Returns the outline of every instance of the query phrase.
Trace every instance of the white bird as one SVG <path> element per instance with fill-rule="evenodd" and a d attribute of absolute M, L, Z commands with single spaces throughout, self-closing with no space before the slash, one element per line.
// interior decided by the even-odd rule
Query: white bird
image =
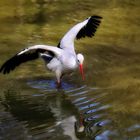
<path fill-rule="evenodd" d="M 61 40 L 57 47 L 45 45 L 36 45 L 26 48 L 18 53 L 8 60 L 3 64 L 0 70 L 3 74 L 7 74 L 21 64 L 28 61 L 36 59 L 40 57 L 44 60 L 48 69 L 55 73 L 57 81 L 57 86 L 59 87 L 61 84 L 61 79 L 64 74 L 73 71 L 79 67 L 83 79 L 84 81 L 84 76 L 83 67 L 84 57 L 81 53 L 77 54 L 76 53 L 74 47 L 74 41 L 75 39 L 79 39 L 88 36 L 86 37 L 91 37 L 95 35 L 96 30 L 100 23 L 102 17 L 98 16 L 91 16 L 82 22 L 77 24 L 68 31 Z"/>

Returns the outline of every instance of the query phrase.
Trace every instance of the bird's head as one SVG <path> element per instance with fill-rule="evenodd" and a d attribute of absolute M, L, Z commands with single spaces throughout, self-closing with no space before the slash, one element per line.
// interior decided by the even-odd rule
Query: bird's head
<path fill-rule="evenodd" d="M 83 55 L 79 53 L 78 55 L 77 53 L 77 60 L 79 67 L 80 72 L 82 76 L 83 81 L 85 78 L 83 68 L 84 56 Z"/>

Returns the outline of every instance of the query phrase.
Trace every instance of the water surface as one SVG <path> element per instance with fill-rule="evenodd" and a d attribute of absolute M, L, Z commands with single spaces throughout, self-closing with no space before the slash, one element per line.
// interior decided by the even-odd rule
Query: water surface
<path fill-rule="evenodd" d="M 86 79 L 84 82 L 77 71 L 73 75 L 64 77 L 61 90 L 56 88 L 54 75 L 44 68 L 44 64 L 42 60 L 38 60 L 21 65 L 15 71 L 8 75 L 0 75 L 0 139 L 29 140 L 102 140 L 133 140 L 140 139 L 140 101 L 139 97 L 140 89 L 140 60 L 139 37 L 140 36 L 139 23 L 140 20 L 139 13 L 140 0 L 133 1 L 127 0 L 112 0 L 114 1 L 102 0 L 95 1 L 89 0 L 82 0 L 71 1 L 57 0 L 53 1 L 35 0 L 30 1 L 26 0 L 18 0 L 10 2 L 7 0 L 0 2 L 0 25 L 1 29 L 0 36 L 0 66 L 6 60 L 23 48 L 36 44 L 42 44 L 57 45 L 60 39 L 69 28 L 91 15 L 97 14 L 103 17 L 102 23 L 94 38 L 79 40 L 75 42 L 77 52 L 82 52 L 85 57 L 84 67 Z M 80 125 L 82 121 L 82 127 Z"/>

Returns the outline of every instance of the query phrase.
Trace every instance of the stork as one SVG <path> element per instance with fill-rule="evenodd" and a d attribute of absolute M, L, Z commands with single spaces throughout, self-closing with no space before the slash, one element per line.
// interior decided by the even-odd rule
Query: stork
<path fill-rule="evenodd" d="M 83 80 L 85 79 L 84 74 L 83 68 L 84 56 L 80 53 L 76 54 L 74 46 L 74 40 L 77 39 L 77 40 L 86 37 L 93 37 L 95 34 L 97 28 L 100 24 L 102 17 L 98 16 L 95 15 L 88 18 L 82 22 L 79 23 L 72 27 L 62 38 L 57 46 L 58 47 L 46 45 L 37 45 L 31 46 L 22 50 L 15 55 L 4 63 L 1 67 L 0 70 L 1 73 L 6 74 L 7 74 L 14 70 L 16 67 L 25 62 L 33 60 L 41 57 L 45 62 L 46 65 L 48 69 L 55 73 L 57 82 L 57 87 L 60 87 L 61 85 L 61 79 L 64 74 L 67 73 L 71 72 L 75 70 L 79 67 L 81 75 Z"/>

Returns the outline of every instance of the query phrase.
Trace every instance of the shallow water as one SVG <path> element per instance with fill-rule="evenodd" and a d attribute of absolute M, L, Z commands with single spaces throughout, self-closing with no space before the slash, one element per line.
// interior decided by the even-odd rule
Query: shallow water
<path fill-rule="evenodd" d="M 0 1 L 0 24 L 1 28 L 0 37 L 0 65 L 6 60 L 23 48 L 35 44 L 45 44 L 56 45 L 65 32 L 76 23 L 80 21 L 93 13 L 103 16 L 103 20 L 101 26 L 94 39 L 84 39 L 76 43 L 76 48 L 78 52 L 82 52 L 85 57 L 85 75 L 86 79 L 84 82 L 77 71 L 73 75 L 64 77 L 61 89 L 57 89 L 54 76 L 48 71 L 44 70 L 44 63 L 39 60 L 27 63 L 22 65 L 9 75 L 0 75 L 0 139 L 3 140 L 50 140 L 126 140 L 140 140 L 140 111 L 139 113 L 140 103 L 139 95 L 140 89 L 140 70 L 139 27 L 139 0 L 133 1 L 126 0 L 124 1 L 104 1 L 100 0 L 93 3 L 93 0 L 83 1 L 70 1 L 66 2 L 62 0 L 58 1 L 34 1 L 18 0 L 11 3 L 8 0 Z M 75 8 L 80 9 L 74 13 L 73 12 Z"/>

